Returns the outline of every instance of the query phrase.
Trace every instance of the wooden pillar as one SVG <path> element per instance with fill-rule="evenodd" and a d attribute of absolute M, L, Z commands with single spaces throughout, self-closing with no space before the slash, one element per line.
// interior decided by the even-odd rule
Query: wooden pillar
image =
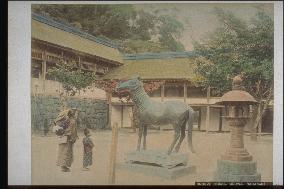
<path fill-rule="evenodd" d="M 109 167 L 109 176 L 108 180 L 109 184 L 114 184 L 115 182 L 115 173 L 116 157 L 117 150 L 118 136 L 118 123 L 115 123 L 112 128 L 112 136 L 110 152 Z"/>
<path fill-rule="evenodd" d="M 79 55 L 78 57 L 78 61 L 80 69 L 81 67 L 81 59 Z"/>
<path fill-rule="evenodd" d="M 47 66 L 46 67 L 47 61 L 46 50 L 44 50 L 43 55 L 42 70 L 42 74 L 43 88 L 43 92 L 45 92 L 45 82 L 46 78 Z"/>
<path fill-rule="evenodd" d="M 124 109 L 123 105 L 121 105 L 121 128 L 123 128 L 123 119 Z"/>
<path fill-rule="evenodd" d="M 184 100 L 185 104 L 187 100 L 187 85 L 188 84 L 184 83 Z"/>
<path fill-rule="evenodd" d="M 220 108 L 220 110 L 219 114 L 220 112 L 219 117 L 219 130 L 221 133 L 222 129 L 222 108 Z"/>
<path fill-rule="evenodd" d="M 165 85 L 163 84 L 161 88 L 161 99 L 162 103 L 164 100 L 164 96 L 165 92 L 164 94 L 165 90 Z"/>
<path fill-rule="evenodd" d="M 209 130 L 210 116 L 210 106 L 209 102 L 210 98 L 210 85 L 207 89 L 207 104 L 206 119 L 206 132 L 207 134 Z"/>
<path fill-rule="evenodd" d="M 112 102 L 111 98 L 112 100 L 112 96 L 111 92 L 107 92 L 107 96 L 108 106 L 108 116 L 109 114 L 108 119 L 108 128 L 110 129 L 111 128 L 111 124 L 112 110 L 112 105 L 111 100 Z"/>
<path fill-rule="evenodd" d="M 198 117 L 199 115 L 198 120 L 198 130 L 202 129 L 201 128 L 201 108 L 199 108 L 198 112 L 199 110 L 199 114 Z"/>

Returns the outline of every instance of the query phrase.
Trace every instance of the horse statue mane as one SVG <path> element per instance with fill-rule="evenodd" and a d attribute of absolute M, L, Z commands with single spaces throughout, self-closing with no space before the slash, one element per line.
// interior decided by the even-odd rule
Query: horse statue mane
<path fill-rule="evenodd" d="M 170 146 L 168 150 L 168 154 L 171 154 L 174 147 L 175 147 L 175 152 L 178 152 L 181 144 L 185 136 L 186 125 L 188 125 L 188 145 L 192 152 L 194 151 L 192 144 L 192 136 L 193 118 L 194 112 L 192 108 L 185 103 L 178 101 L 174 101 L 158 102 L 151 99 L 145 91 L 143 87 L 143 84 L 138 77 L 125 81 L 117 83 L 116 89 L 117 91 L 128 90 L 131 98 L 137 109 L 138 124 L 139 126 L 137 150 L 140 150 L 142 135 L 143 137 L 143 148 L 145 151 L 146 147 L 147 126 L 152 125 L 157 125 L 162 126 L 168 124 L 172 124 L 174 131 L 174 139 Z M 179 142 L 177 142 L 179 138 Z"/>

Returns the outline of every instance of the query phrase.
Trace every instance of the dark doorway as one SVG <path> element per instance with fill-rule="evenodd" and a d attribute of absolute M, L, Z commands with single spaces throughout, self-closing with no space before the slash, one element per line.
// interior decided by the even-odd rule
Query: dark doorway
<path fill-rule="evenodd" d="M 267 108 L 264 113 L 262 118 L 262 122 L 261 131 L 265 133 L 273 133 L 273 108 Z"/>
<path fill-rule="evenodd" d="M 193 126 L 195 130 L 200 130 L 201 122 L 201 108 L 199 107 L 192 107 L 195 112 Z"/>

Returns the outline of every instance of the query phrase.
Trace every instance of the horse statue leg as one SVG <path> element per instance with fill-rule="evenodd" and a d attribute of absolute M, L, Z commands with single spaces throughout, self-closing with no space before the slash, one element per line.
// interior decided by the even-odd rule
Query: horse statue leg
<path fill-rule="evenodd" d="M 177 153 L 178 152 L 183 141 L 185 137 L 186 122 L 185 120 L 182 124 L 180 131 L 181 135 L 180 136 L 179 141 L 175 148 L 175 152 Z"/>
<path fill-rule="evenodd" d="M 147 125 L 143 125 L 143 150 L 146 150 L 146 144 L 147 130 Z"/>
<path fill-rule="evenodd" d="M 143 126 L 140 122 L 139 124 L 138 139 L 137 147 L 137 151 L 140 151 L 141 142 L 143 131 Z"/>
<path fill-rule="evenodd" d="M 175 133 L 174 134 L 174 138 L 168 150 L 167 154 L 170 155 L 177 141 L 181 134 L 180 132 L 180 128 L 176 125 L 174 125 L 174 129 Z"/>

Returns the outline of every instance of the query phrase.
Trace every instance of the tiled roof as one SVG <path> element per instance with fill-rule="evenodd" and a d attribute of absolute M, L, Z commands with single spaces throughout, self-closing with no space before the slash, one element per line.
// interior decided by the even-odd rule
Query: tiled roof
<path fill-rule="evenodd" d="M 83 31 L 68 24 L 59 22 L 52 19 L 48 17 L 44 16 L 34 13 L 32 13 L 32 19 L 36 20 L 40 22 L 54 27 L 65 31 L 79 36 L 104 45 L 109 46 L 107 47 L 117 48 L 117 45 L 112 42 L 112 41 L 96 37 Z"/>
<path fill-rule="evenodd" d="M 162 79 L 169 80 L 167 79 L 180 80 L 192 80 L 195 76 L 194 71 L 195 65 L 194 60 L 194 56 L 185 56 L 185 53 L 179 57 L 175 56 L 176 57 L 162 56 L 157 54 L 157 56 L 153 58 L 144 58 L 145 56 L 134 59 L 135 58 L 130 59 L 126 59 L 124 55 L 124 64 L 120 66 L 109 71 L 102 79 L 124 79 L 131 78 L 138 75 L 142 79 Z"/>
<path fill-rule="evenodd" d="M 81 31 L 78 29 L 55 21 L 49 18 L 34 14 L 32 16 L 32 38 L 53 44 L 54 44 L 77 51 L 89 54 L 93 56 L 97 56 L 107 60 L 109 60 L 113 63 L 118 64 L 122 64 L 123 62 L 122 55 L 119 51 L 111 42 L 104 40 L 98 38 L 86 33 Z"/>

